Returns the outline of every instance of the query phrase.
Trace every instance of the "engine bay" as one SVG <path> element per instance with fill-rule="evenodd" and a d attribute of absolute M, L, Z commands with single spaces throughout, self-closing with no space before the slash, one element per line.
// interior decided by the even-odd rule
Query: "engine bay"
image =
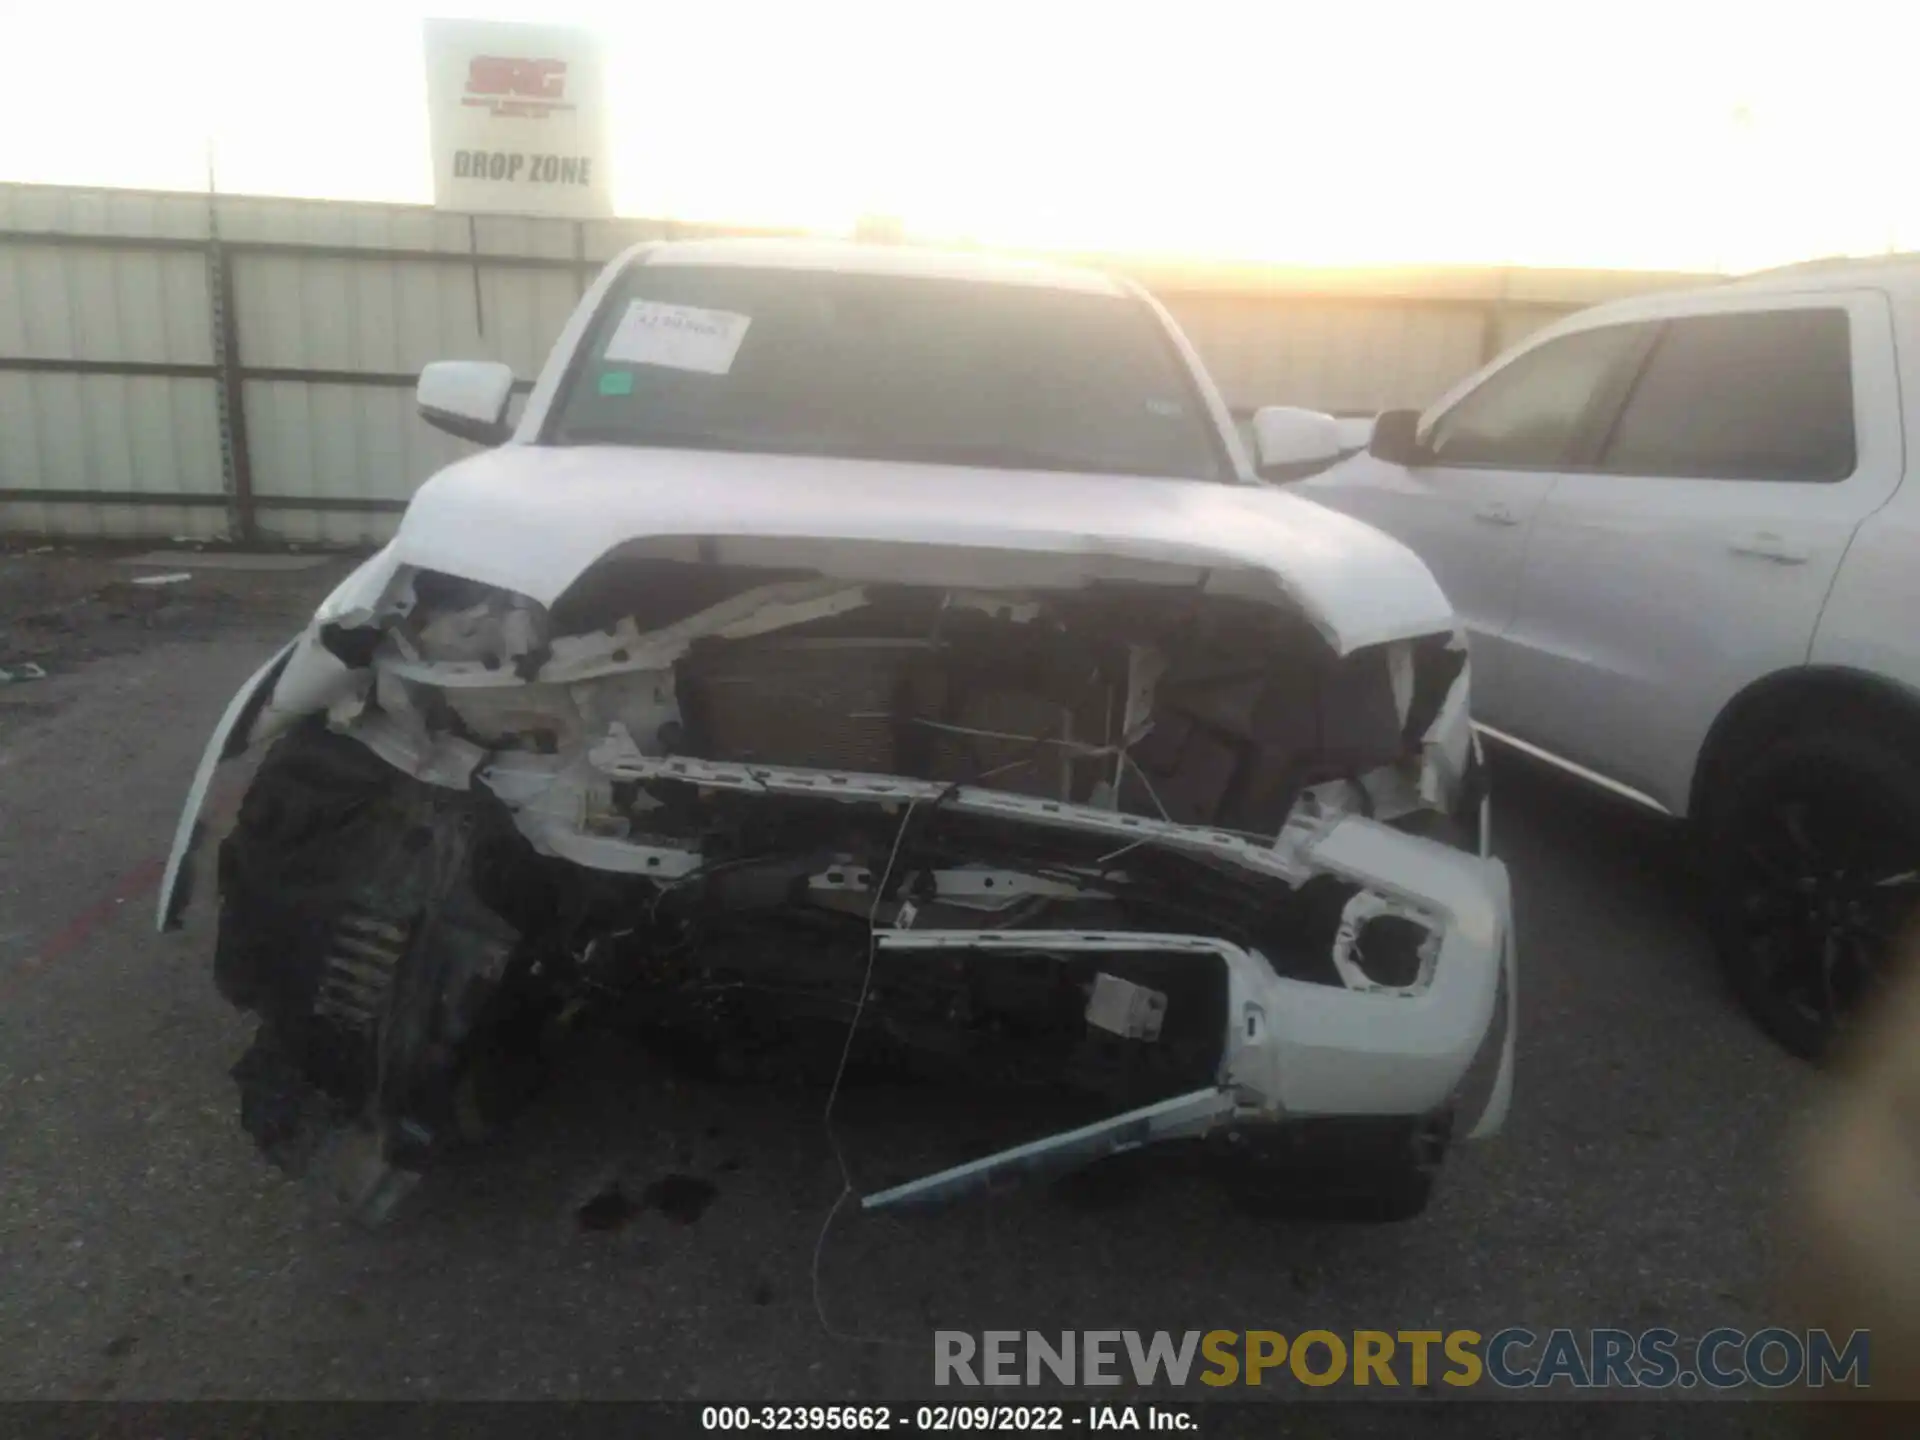
<path fill-rule="evenodd" d="M 1444 633 L 1338 655 L 1296 613 L 1209 586 L 1105 582 L 1059 591 L 986 590 L 860 583 L 765 568 L 634 559 L 596 566 L 548 611 L 512 595 L 429 573 L 417 574 L 384 636 L 334 628 L 335 649 L 372 662 L 375 707 L 427 738 L 471 747 L 473 753 L 573 754 L 618 730 L 643 753 L 943 781 L 1274 837 L 1303 797 L 1321 787 L 1345 787 L 1340 806 L 1390 821 L 1416 810 L 1459 810 L 1468 761 L 1459 734 L 1444 737 L 1451 754 L 1435 753 L 1436 726 L 1464 733 L 1465 647 Z"/>

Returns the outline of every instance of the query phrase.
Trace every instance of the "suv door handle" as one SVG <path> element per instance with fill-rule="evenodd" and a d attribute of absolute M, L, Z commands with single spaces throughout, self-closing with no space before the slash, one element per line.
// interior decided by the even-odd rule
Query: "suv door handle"
<path fill-rule="evenodd" d="M 1483 501 L 1477 505 L 1474 512 L 1476 518 L 1489 523 L 1507 526 L 1519 524 L 1519 520 L 1511 508 L 1504 501 Z"/>
<path fill-rule="evenodd" d="M 1809 559 L 1808 547 L 1769 531 L 1756 531 L 1735 538 L 1728 543 L 1732 553 L 1766 559 L 1779 564 L 1803 564 Z"/>

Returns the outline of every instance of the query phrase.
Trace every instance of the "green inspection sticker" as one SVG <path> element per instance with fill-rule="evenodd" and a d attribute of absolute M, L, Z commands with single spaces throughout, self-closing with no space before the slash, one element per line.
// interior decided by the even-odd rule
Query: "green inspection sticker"
<path fill-rule="evenodd" d="M 624 370 L 608 370 L 600 373 L 597 384 L 598 393 L 602 396 L 627 396 L 633 394 L 634 380 L 632 372 Z"/>

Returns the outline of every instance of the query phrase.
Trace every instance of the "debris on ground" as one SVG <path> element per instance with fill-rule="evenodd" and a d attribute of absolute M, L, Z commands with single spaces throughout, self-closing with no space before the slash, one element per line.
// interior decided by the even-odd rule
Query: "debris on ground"
<path fill-rule="evenodd" d="M 580 1205 L 575 1212 L 580 1228 L 593 1231 L 610 1231 L 622 1228 L 642 1212 L 651 1209 L 657 1210 L 667 1219 L 684 1226 L 695 1223 L 718 1195 L 718 1188 L 707 1180 L 681 1173 L 671 1173 L 645 1184 L 637 1199 L 628 1194 L 617 1178 L 611 1181 Z"/>
<path fill-rule="evenodd" d="M 610 1231 L 622 1228 L 643 1208 L 627 1195 L 616 1180 L 592 1196 L 577 1208 L 576 1218 L 581 1229 L 593 1231 Z"/>
<path fill-rule="evenodd" d="M 305 571 L 327 565 L 332 557 L 325 553 L 294 553 L 291 549 L 264 551 L 209 551 L 199 546 L 189 550 L 157 550 L 119 558 L 113 563 L 134 568 L 153 568 L 177 564 L 189 560 L 198 567 L 217 570 L 275 572 Z"/>
<path fill-rule="evenodd" d="M 682 1225 L 694 1224 L 718 1195 L 718 1188 L 708 1180 L 675 1172 L 649 1183 L 642 1192 L 641 1208 L 657 1208 L 665 1217 Z"/>
<path fill-rule="evenodd" d="M 237 619 L 250 631 L 278 641 L 297 631 L 311 615 L 313 604 L 330 589 L 349 565 L 348 556 L 288 557 L 303 565 L 317 559 L 322 563 L 309 571 L 258 571 L 202 564 L 203 556 L 160 552 L 143 568 L 130 571 L 116 554 L 65 552 L 34 556 L 12 550 L 0 558 L 0 669 L 16 672 L 12 678 L 43 678 L 19 673 L 30 661 L 64 677 L 106 656 L 144 651 L 160 642 L 231 633 Z"/>

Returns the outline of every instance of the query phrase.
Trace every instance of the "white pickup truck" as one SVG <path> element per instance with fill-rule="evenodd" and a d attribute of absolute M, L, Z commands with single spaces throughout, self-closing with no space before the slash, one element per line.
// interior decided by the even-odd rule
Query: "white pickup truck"
<path fill-rule="evenodd" d="M 640 246 L 609 265 L 578 307 L 514 425 L 505 367 L 464 361 L 428 366 L 417 395 L 427 421 L 495 447 L 447 468 L 419 489 L 397 533 L 237 695 L 211 738 L 177 835 L 159 919 L 177 921 L 206 786 L 220 762 L 272 741 L 220 853 L 217 982 L 262 1025 L 238 1068 L 244 1122 L 270 1156 L 292 1169 L 323 1168 L 362 1215 L 383 1214 L 440 1146 L 485 1133 L 558 1021 L 601 999 L 734 1074 L 899 1066 L 970 1086 L 1017 1143 L 925 1176 L 882 1154 L 863 1168 L 866 1207 L 924 1203 L 1174 1140 L 1225 1163 L 1244 1193 L 1384 1219 L 1419 1210 L 1450 1136 L 1497 1130 L 1512 1086 L 1514 948 L 1505 870 L 1483 852 L 1484 802 L 1452 609 L 1420 560 L 1379 531 L 1258 483 L 1215 390 L 1165 312 L 1136 288 L 1099 274 L 890 247 L 717 241 Z M 1021 1096 L 1051 1097 L 1073 1122 L 1039 1129 Z"/>

